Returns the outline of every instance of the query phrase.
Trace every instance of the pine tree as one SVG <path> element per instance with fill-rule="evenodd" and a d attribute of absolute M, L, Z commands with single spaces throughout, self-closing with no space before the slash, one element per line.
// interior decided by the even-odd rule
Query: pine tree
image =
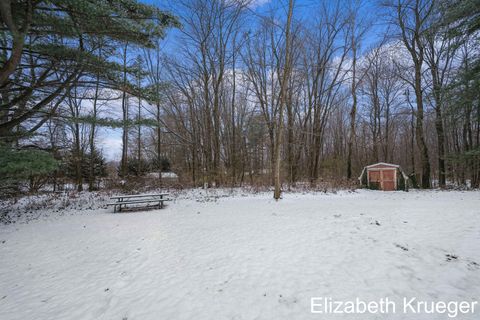
<path fill-rule="evenodd" d="M 51 173 L 52 173 L 57 169 L 58 164 L 51 154 L 45 151 L 37 150 L 21 150 L 11 149 L 2 145 L 0 148 L 0 194 L 10 193 L 13 191 L 19 191 L 20 185 L 25 182 L 29 182 L 29 192 L 38 191 L 38 189 L 41 185 L 40 181 L 45 181 Z"/>
<path fill-rule="evenodd" d="M 0 114 L 0 139 L 11 141 L 12 137 L 19 134 L 23 136 L 33 133 L 48 119 L 47 109 L 53 110 L 59 107 L 74 82 L 79 83 L 80 77 L 101 75 L 104 87 L 115 87 L 119 83 L 121 66 L 112 59 L 114 50 L 108 55 L 97 55 L 98 38 L 112 47 L 119 43 L 128 43 L 141 47 L 153 47 L 155 39 L 164 35 L 165 28 L 178 25 L 176 18 L 152 5 L 144 4 L 134 0 L 107 1 L 97 0 L 57 0 L 45 1 L 23 0 L 1 0 L 0 5 L 1 20 L 0 45 L 2 49 L 0 55 L 0 93 L 1 97 Z M 35 123 L 29 123 L 33 118 L 40 118 Z M 22 130 L 16 130 L 22 125 Z"/>

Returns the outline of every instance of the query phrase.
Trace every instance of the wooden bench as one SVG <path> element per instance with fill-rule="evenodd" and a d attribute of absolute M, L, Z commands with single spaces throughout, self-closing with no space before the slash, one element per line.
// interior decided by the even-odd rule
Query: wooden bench
<path fill-rule="evenodd" d="M 158 204 L 157 206 L 162 209 L 165 201 L 169 201 L 172 200 L 166 197 L 170 194 L 168 193 L 160 193 L 156 194 L 146 194 L 130 195 L 126 195 L 114 196 L 109 199 L 117 201 L 110 203 L 106 205 L 114 207 L 114 213 L 118 211 L 121 212 L 122 210 L 127 208 L 127 205 L 135 205 L 135 204 L 147 206 L 151 203 Z M 141 207 L 140 205 L 136 207 Z"/>

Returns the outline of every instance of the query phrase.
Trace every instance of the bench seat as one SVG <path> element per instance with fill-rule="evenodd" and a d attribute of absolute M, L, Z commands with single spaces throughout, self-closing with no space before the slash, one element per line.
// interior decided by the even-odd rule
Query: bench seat
<path fill-rule="evenodd" d="M 165 199 L 153 199 L 137 200 L 133 200 L 118 202 L 107 203 L 107 205 L 111 206 L 111 205 L 130 204 L 143 203 L 147 203 L 165 201 L 171 201 L 171 199 L 167 198 L 163 198 Z"/>
<path fill-rule="evenodd" d="M 118 211 L 122 211 L 122 206 L 126 209 L 126 205 L 135 204 L 141 204 L 158 203 L 161 209 L 162 208 L 165 201 L 171 201 L 171 199 L 169 198 L 158 198 L 150 197 L 148 198 L 142 199 L 138 199 L 122 201 L 118 201 L 110 203 L 107 203 L 107 206 L 114 206 L 114 213 L 116 213 L 118 206 Z"/>

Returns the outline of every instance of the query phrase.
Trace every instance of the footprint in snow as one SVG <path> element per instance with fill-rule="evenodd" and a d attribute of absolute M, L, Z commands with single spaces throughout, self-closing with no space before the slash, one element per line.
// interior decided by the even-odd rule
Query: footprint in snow
<path fill-rule="evenodd" d="M 403 250 L 404 251 L 408 251 L 410 250 L 406 247 L 399 244 L 394 244 L 395 246 Z"/>
<path fill-rule="evenodd" d="M 447 254 L 445 255 L 446 257 L 446 261 L 453 261 L 458 259 L 458 256 L 451 254 Z"/>
<path fill-rule="evenodd" d="M 297 303 L 297 299 L 295 297 L 289 298 L 284 297 L 281 295 L 279 295 L 279 297 L 278 302 L 281 303 L 288 305 L 294 304 Z"/>
<path fill-rule="evenodd" d="M 467 267 L 471 270 L 476 270 L 480 268 L 480 264 L 478 264 L 478 263 L 474 261 L 470 261 L 467 265 Z"/>

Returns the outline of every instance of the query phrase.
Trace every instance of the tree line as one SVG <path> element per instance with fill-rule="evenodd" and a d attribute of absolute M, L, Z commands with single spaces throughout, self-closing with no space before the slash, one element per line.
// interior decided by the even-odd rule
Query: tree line
<path fill-rule="evenodd" d="M 98 188 L 99 177 L 107 175 L 106 162 L 98 145 L 99 130 L 103 127 L 115 128 L 122 133 L 122 151 L 113 175 L 126 180 L 154 171 L 160 173 L 170 167 L 181 176 L 182 182 L 194 186 L 233 186 L 245 184 L 275 185 L 275 198 L 279 198 L 282 187 L 304 182 L 313 187 L 325 180 L 353 181 L 365 165 L 375 162 L 393 162 L 401 165 L 415 185 L 423 188 L 463 185 L 478 187 L 480 182 L 479 0 L 437 0 L 331 1 L 305 5 L 292 0 L 269 3 L 258 10 L 252 0 L 178 0 L 168 11 L 132 0 L 114 2 L 94 0 L 66 1 L 4 1 L 1 5 L 0 134 L 5 176 L 11 179 L 44 177 L 46 172 L 67 173 L 79 191 L 87 181 L 90 191 Z M 20 153 L 29 151 L 44 154 L 19 161 Z M 167 29 L 170 41 L 163 46 Z"/>

